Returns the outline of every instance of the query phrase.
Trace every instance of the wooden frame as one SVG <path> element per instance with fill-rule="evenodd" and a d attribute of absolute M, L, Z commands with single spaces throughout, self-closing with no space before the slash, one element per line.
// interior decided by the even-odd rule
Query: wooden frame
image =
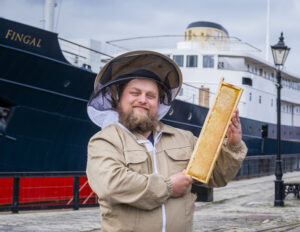
<path fill-rule="evenodd" d="M 224 83 L 224 78 L 222 78 L 219 85 L 218 91 L 215 97 L 214 102 L 209 110 L 202 129 L 187 168 L 186 174 L 191 176 L 198 181 L 207 184 L 209 180 L 213 170 L 221 148 L 224 139 L 231 120 L 233 114 L 238 104 L 243 91 L 243 89 L 239 87 L 226 83 Z"/>

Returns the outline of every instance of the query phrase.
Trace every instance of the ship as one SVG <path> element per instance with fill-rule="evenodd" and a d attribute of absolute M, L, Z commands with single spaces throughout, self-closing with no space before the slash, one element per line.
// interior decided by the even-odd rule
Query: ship
<path fill-rule="evenodd" d="M 104 52 L 93 50 L 58 37 L 56 33 L 3 18 L 0 19 L 0 173 L 41 173 L 86 171 L 87 145 L 90 137 L 100 129 L 89 120 L 86 110 L 87 103 L 93 90 L 93 84 L 97 73 L 93 70 L 86 57 L 66 48 L 62 48 L 62 43 L 74 45 L 100 55 L 99 67 L 117 54 L 131 49 L 122 44 L 123 40 L 108 42 L 109 48 Z M 199 134 L 220 79 L 224 77 L 226 81 L 244 88 L 244 93 L 239 106 L 244 140 L 248 147 L 248 156 L 276 154 L 276 113 L 275 76 L 276 68 L 271 64 L 251 54 L 232 51 L 232 42 L 225 28 L 215 22 L 192 22 L 187 28 L 182 42 L 176 42 L 176 47 L 168 49 L 160 48 L 156 50 L 168 56 L 175 61 L 182 70 L 184 83 L 182 89 L 167 115 L 163 119 L 164 123 L 190 131 L 197 137 Z M 283 71 L 282 108 L 283 120 L 281 154 L 295 154 L 300 152 L 300 78 Z M 61 182 L 61 186 L 69 185 L 69 180 L 54 178 L 46 181 L 41 178 L 28 178 L 22 183 L 25 188 L 37 182 L 50 186 Z M 10 179 L 1 179 L 1 194 L 7 196 L 0 199 L 0 204 L 6 204 L 13 189 L 6 187 L 12 183 Z M 80 186 L 86 186 L 86 195 L 90 195 L 91 190 L 86 184 L 86 179 L 82 179 Z M 45 190 L 44 195 L 49 198 L 49 191 Z M 26 195 L 19 197 L 26 202 Z M 119 48 L 112 52 L 111 48 Z M 35 201 L 31 197 L 29 201 Z"/>

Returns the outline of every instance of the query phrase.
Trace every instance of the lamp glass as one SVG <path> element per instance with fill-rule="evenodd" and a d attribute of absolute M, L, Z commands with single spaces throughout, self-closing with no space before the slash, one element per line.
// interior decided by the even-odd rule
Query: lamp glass
<path fill-rule="evenodd" d="M 275 65 L 284 65 L 285 62 L 288 55 L 290 49 L 286 47 L 280 48 L 277 47 L 277 48 L 272 47 L 272 52 Z"/>

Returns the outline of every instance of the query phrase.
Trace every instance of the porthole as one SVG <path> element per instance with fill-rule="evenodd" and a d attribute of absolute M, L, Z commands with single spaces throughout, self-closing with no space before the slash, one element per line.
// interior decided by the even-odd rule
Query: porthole
<path fill-rule="evenodd" d="M 187 119 L 190 120 L 192 119 L 192 113 L 189 113 Z"/>
<path fill-rule="evenodd" d="M 63 85 L 64 85 L 65 89 L 66 88 L 70 85 L 70 81 L 68 80 L 66 80 Z"/>
<path fill-rule="evenodd" d="M 171 107 L 168 113 L 169 116 L 172 116 L 174 112 L 174 109 L 172 108 Z"/>

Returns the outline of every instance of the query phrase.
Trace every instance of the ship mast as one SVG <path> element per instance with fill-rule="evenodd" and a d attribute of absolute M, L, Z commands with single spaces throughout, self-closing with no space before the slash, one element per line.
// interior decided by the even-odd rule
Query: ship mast
<path fill-rule="evenodd" d="M 269 61 L 269 56 L 270 44 L 269 39 L 270 23 L 270 0 L 267 0 L 267 9 L 266 24 L 266 58 L 265 56 L 266 61 Z"/>
<path fill-rule="evenodd" d="M 45 30 L 54 31 L 54 24 L 55 8 L 57 5 L 56 0 L 45 0 L 45 4 L 44 13 L 45 16 L 44 21 L 44 28 Z"/>

